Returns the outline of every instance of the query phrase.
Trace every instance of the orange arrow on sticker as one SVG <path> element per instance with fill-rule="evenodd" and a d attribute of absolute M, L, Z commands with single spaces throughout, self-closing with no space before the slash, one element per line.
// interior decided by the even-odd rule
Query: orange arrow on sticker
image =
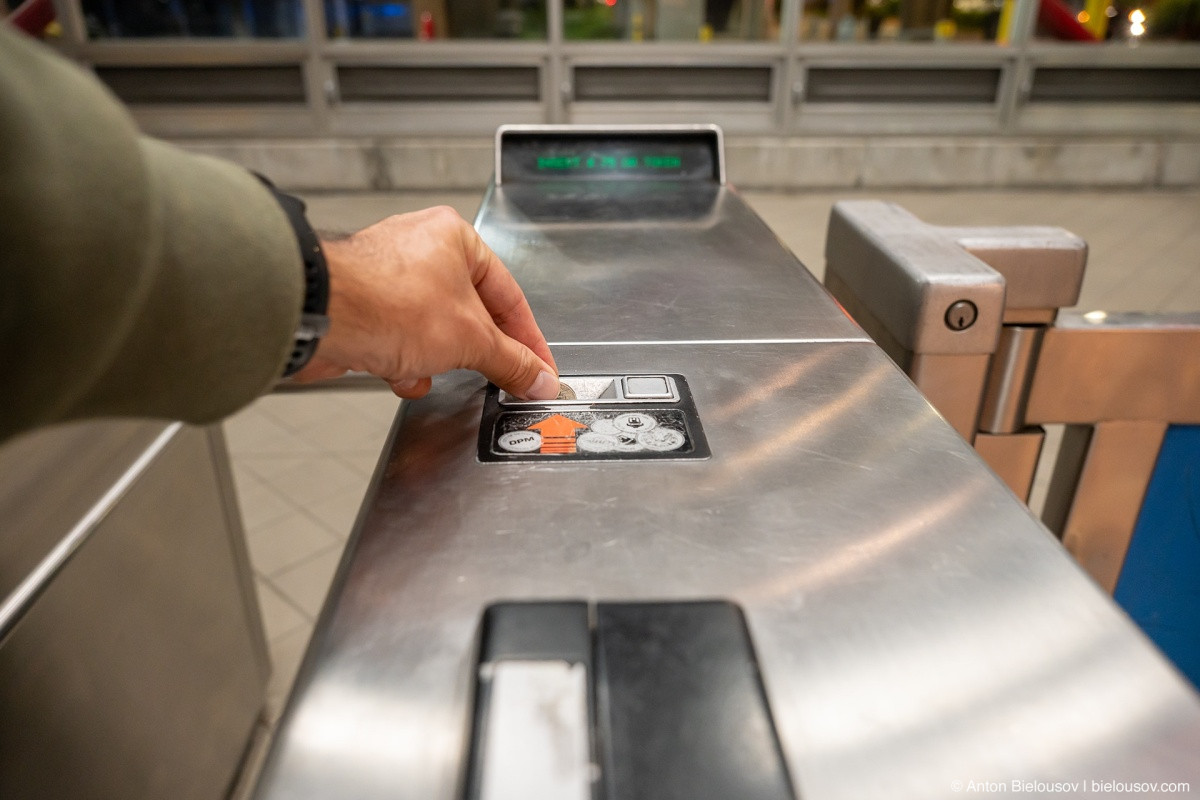
<path fill-rule="evenodd" d="M 589 426 L 560 414 L 555 414 L 527 428 L 541 433 L 542 439 L 542 445 L 539 452 L 545 454 L 572 454 L 576 452 L 576 435 L 579 429 L 585 429 Z"/>

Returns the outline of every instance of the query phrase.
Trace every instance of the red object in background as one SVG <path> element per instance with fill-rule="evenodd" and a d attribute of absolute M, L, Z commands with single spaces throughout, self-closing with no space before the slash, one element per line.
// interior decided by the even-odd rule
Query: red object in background
<path fill-rule="evenodd" d="M 431 40 L 435 38 L 435 28 L 433 15 L 429 10 L 421 13 L 420 17 L 419 40 Z"/>
<path fill-rule="evenodd" d="M 1039 7 L 1038 22 L 1058 39 L 1072 41 L 1082 41 L 1095 42 L 1100 40 L 1079 22 L 1074 12 L 1060 0 L 1040 0 Z"/>
<path fill-rule="evenodd" d="M 26 0 L 7 17 L 7 21 L 16 28 L 32 36 L 40 36 L 50 22 L 54 21 L 56 17 L 54 6 L 52 0 Z"/>

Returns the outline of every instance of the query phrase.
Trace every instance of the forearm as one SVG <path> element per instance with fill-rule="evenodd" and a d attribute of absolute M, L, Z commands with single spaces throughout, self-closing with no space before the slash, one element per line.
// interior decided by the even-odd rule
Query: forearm
<path fill-rule="evenodd" d="M 0 32 L 0 216 L 0 331 L 4 337 L 0 367 L 8 389 L 0 411 L 0 439 L 35 425 L 83 416 L 140 415 L 181 418 L 198 422 L 219 418 L 255 397 L 281 373 L 300 311 L 303 284 L 296 238 L 274 198 L 253 176 L 229 164 L 188 154 L 140 137 L 124 111 L 92 77 L 5 29 Z"/>

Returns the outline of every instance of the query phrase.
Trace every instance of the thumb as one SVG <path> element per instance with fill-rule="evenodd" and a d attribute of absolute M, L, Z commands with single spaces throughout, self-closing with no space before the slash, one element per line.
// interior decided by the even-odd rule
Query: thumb
<path fill-rule="evenodd" d="M 556 371 L 537 356 L 526 346 L 506 335 L 497 329 L 491 350 L 477 365 L 476 369 L 498 386 L 509 393 L 528 400 L 551 400 L 556 398 L 560 389 Z"/>

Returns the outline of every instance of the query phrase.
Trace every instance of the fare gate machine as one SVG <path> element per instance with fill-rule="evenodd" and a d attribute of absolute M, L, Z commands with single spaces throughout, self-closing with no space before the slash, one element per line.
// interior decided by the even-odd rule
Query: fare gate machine
<path fill-rule="evenodd" d="M 1069 782 L 1199 782 L 1200 699 L 867 336 L 850 320 L 724 180 L 721 131 L 707 126 L 643 128 L 509 127 L 498 131 L 496 175 L 475 222 L 480 233 L 518 277 L 551 344 L 569 390 L 555 403 L 523 403 L 466 372 L 439 377 L 427 398 L 401 406 L 256 789 L 258 798 L 588 798 L 592 800 L 643 798 L 950 798 L 988 781 L 1043 795 Z"/>

